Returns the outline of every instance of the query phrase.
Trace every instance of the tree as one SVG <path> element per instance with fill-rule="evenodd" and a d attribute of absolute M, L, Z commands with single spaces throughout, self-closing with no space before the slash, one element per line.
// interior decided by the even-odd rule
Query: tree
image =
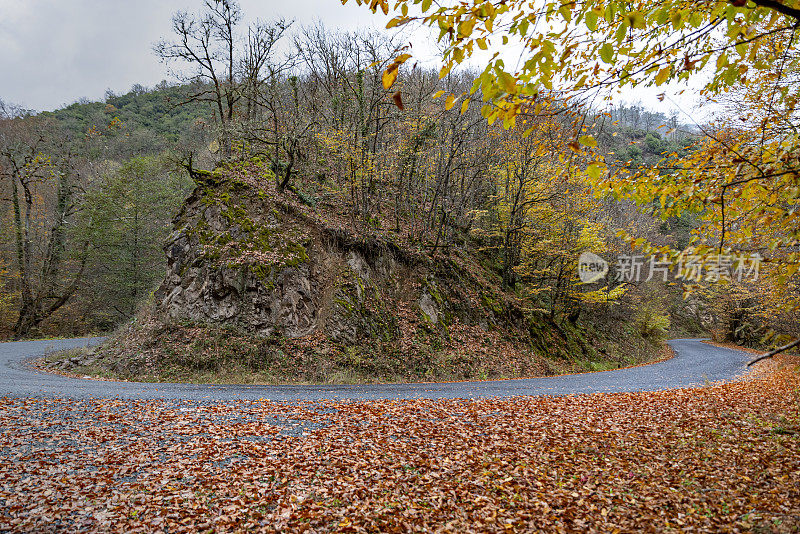
<path fill-rule="evenodd" d="M 239 117 L 241 100 L 246 97 L 245 119 L 253 119 L 252 105 L 263 82 L 263 71 L 268 68 L 277 42 L 289 26 L 284 20 L 268 23 L 257 22 L 249 27 L 244 47 L 241 43 L 242 39 L 237 30 L 241 22 L 241 10 L 236 0 L 205 0 L 203 13 L 200 17 L 183 12 L 176 13 L 173 18 L 173 31 L 177 41 L 160 40 L 154 47 L 155 54 L 164 62 L 176 61 L 189 65 L 192 70 L 187 74 L 181 74 L 182 80 L 192 83 L 189 93 L 181 103 L 206 102 L 211 104 L 220 128 L 220 142 L 223 158 L 231 157 L 236 121 Z"/>
<path fill-rule="evenodd" d="M 164 266 L 162 245 L 169 233 L 174 212 L 189 190 L 189 179 L 182 173 L 174 173 L 164 158 L 149 156 L 131 158 L 106 170 L 87 194 L 78 232 L 85 240 L 92 243 L 93 252 L 86 282 L 96 295 L 93 314 L 97 323 L 108 326 L 133 316 L 141 302 L 147 297 L 158 279 L 163 276 Z"/>
<path fill-rule="evenodd" d="M 481 94 L 484 101 L 482 112 L 490 123 L 499 119 L 508 129 L 522 116 L 540 111 L 549 94 L 569 102 L 590 102 L 599 97 L 611 99 L 611 90 L 623 86 L 662 86 L 670 82 L 697 79 L 700 71 L 711 73 L 701 93 L 715 100 L 737 95 L 735 113 L 702 129 L 703 138 L 687 152 L 670 154 L 657 166 L 636 168 L 614 165 L 593 149 L 598 145 L 591 132 L 580 134 L 573 147 L 585 155 L 584 168 L 599 192 L 634 201 L 665 219 L 692 212 L 700 223 L 690 242 L 691 252 L 706 259 L 738 252 L 757 253 L 779 268 L 766 270 L 777 287 L 795 283 L 800 264 L 800 211 L 797 207 L 800 190 L 800 140 L 796 110 L 800 97 L 800 56 L 797 51 L 800 6 L 769 0 L 718 0 L 696 3 L 675 0 L 631 2 L 623 0 L 531 3 L 523 0 L 479 1 L 472 4 L 458 3 L 433 4 L 430 0 L 375 0 L 368 7 L 388 13 L 391 7 L 400 13 L 387 24 L 389 28 L 416 22 L 436 28 L 444 45 L 442 76 L 477 52 L 517 42 L 525 51 L 517 69 L 508 66 L 498 52 L 493 55 L 468 92 L 455 96 L 456 100 L 468 94 Z M 642 238 L 630 241 L 650 252 L 667 253 L 677 260 L 681 251 L 647 245 Z M 783 302 L 791 310 L 800 310 L 800 301 L 796 298 Z M 397 58 L 394 71 L 411 57 L 406 54 Z M 388 86 L 393 76 L 387 69 Z"/>
<path fill-rule="evenodd" d="M 13 334 L 16 339 L 23 337 L 58 310 L 72 298 L 83 278 L 89 245 L 85 242 L 75 250 L 68 250 L 68 227 L 80 207 L 78 182 L 74 155 L 61 147 L 53 145 L 54 140 L 62 139 L 61 135 L 49 120 L 24 115 L 0 118 L 0 177 L 3 189 L 8 192 L 13 230 L 14 256 L 17 275 L 14 281 L 19 295 L 18 315 Z"/>
<path fill-rule="evenodd" d="M 469 58 L 477 49 L 484 50 L 514 41 L 523 46 L 527 54 L 518 70 L 511 72 L 496 52 L 471 90 L 473 94 L 480 88 L 489 104 L 485 112 L 492 118 L 511 119 L 528 100 L 546 91 L 556 90 L 567 96 L 591 95 L 595 89 L 623 85 L 662 85 L 672 80 L 687 80 L 709 64 L 713 66 L 713 77 L 705 89 L 714 93 L 731 87 L 743 80 L 756 80 L 770 72 L 770 63 L 755 61 L 761 46 L 772 40 L 779 58 L 796 44 L 795 25 L 800 18 L 800 9 L 769 0 L 712 1 L 693 4 L 678 0 L 631 2 L 624 0 L 597 2 L 547 2 L 537 5 L 521 0 L 481 1 L 468 6 L 460 3 L 434 5 L 429 0 L 397 0 L 392 7 L 402 13 L 386 25 L 390 28 L 416 21 L 439 29 L 438 41 L 444 41 L 442 75 Z M 377 0 L 368 4 L 371 9 L 389 12 L 389 0 Z M 411 5 L 420 5 L 421 15 L 409 15 Z"/>
<path fill-rule="evenodd" d="M 304 156 L 301 150 L 311 125 L 300 119 L 300 106 L 296 76 L 289 75 L 295 63 L 295 54 L 289 54 L 276 61 L 275 47 L 293 23 L 280 19 L 271 24 L 257 23 L 249 29 L 242 74 L 245 85 L 246 113 L 243 137 L 245 142 L 272 147 L 267 153 L 271 160 L 271 167 L 275 174 L 279 191 L 283 192 L 290 182 L 296 161 Z M 292 88 L 287 95 L 287 82 Z M 290 114 L 295 120 L 286 120 Z M 296 135 L 288 134 L 291 129 Z M 287 157 L 283 161 L 282 152 Z"/>
<path fill-rule="evenodd" d="M 232 0 L 205 0 L 205 14 L 198 19 L 185 12 L 178 12 L 173 18 L 173 31 L 177 37 L 177 42 L 160 41 L 155 45 L 154 50 L 161 60 L 167 62 L 176 60 L 188 63 L 194 68 L 194 73 L 182 77 L 195 85 L 195 89 L 184 102 L 204 101 L 213 104 L 221 130 L 221 145 L 225 158 L 231 155 L 232 123 L 236 110 L 236 105 L 242 95 L 236 78 L 237 58 L 235 54 L 236 44 L 234 30 L 241 20 L 241 12 L 237 3 Z"/>
<path fill-rule="evenodd" d="M 337 154 L 341 167 L 336 174 L 341 174 L 349 192 L 354 214 L 367 223 L 380 207 L 374 205 L 372 196 L 385 165 L 384 151 L 388 130 L 394 118 L 392 113 L 393 105 L 381 83 L 381 74 L 397 47 L 393 40 L 376 32 L 332 32 L 320 24 L 306 29 L 295 40 L 299 65 L 308 74 L 296 82 L 303 92 L 303 101 L 308 103 L 305 120 L 301 124 L 316 123 L 324 143 Z"/>

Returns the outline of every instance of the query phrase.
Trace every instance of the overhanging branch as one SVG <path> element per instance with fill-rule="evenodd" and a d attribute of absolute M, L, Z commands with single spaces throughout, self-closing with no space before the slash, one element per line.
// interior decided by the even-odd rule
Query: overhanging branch
<path fill-rule="evenodd" d="M 791 349 L 799 345 L 800 345 L 800 337 L 798 339 L 788 344 L 773 350 L 762 355 L 748 362 L 747 366 L 750 366 L 760 361 L 765 359 L 770 358 L 780 353 Z"/>
<path fill-rule="evenodd" d="M 787 16 L 791 17 L 800 22 L 800 10 L 786 5 L 776 0 L 752 0 L 755 5 L 762 7 L 772 9 Z"/>

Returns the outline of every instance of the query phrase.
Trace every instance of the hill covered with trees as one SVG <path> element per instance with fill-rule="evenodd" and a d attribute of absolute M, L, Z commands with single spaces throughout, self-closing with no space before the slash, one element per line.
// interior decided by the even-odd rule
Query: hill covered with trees
<path fill-rule="evenodd" d="M 140 376 L 192 375 L 232 363 L 276 380 L 467 378 L 503 376 L 628 365 L 654 357 L 667 333 L 694 334 L 709 326 L 725 339 L 742 335 L 742 308 L 711 309 L 721 301 L 707 290 L 683 301 L 686 279 L 654 275 L 653 264 L 641 263 L 635 277 L 630 271 L 631 241 L 678 248 L 690 243 L 702 210 L 661 214 L 626 199 L 604 196 L 593 179 L 597 172 L 579 147 L 588 143 L 623 175 L 662 167 L 696 151 L 699 133 L 664 115 L 635 106 L 596 110 L 545 93 L 512 121 L 486 121 L 485 95 L 467 72 L 445 75 L 418 68 L 399 70 L 396 42 L 382 33 L 341 33 L 319 26 L 295 28 L 283 20 L 242 27 L 235 3 L 208 3 L 205 15 L 176 14 L 173 37 L 156 45 L 156 52 L 184 72 L 182 83 L 107 95 L 104 102 L 80 102 L 54 112 L 32 115 L 6 108 L 0 129 L 3 206 L 1 324 L 8 336 L 81 333 L 123 327 L 109 351 L 115 371 Z M 611 265 L 606 278 L 586 284 L 579 277 L 577 257 L 591 251 Z M 387 88 L 386 72 L 395 72 L 392 88 Z M 335 362 L 321 370 L 319 360 Z"/>

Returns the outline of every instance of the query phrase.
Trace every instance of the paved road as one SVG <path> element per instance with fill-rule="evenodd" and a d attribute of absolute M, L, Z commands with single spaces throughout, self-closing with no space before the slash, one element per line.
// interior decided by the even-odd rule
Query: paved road
<path fill-rule="evenodd" d="M 42 355 L 49 351 L 65 349 L 101 342 L 101 338 L 63 339 L 0 343 L 0 397 L 42 396 L 72 398 L 147 398 L 180 399 L 204 401 L 242 399 L 269 399 L 275 401 L 291 401 L 331 399 L 342 400 L 507 397 L 521 395 L 558 395 L 603 392 L 642 391 L 701 385 L 708 381 L 732 379 L 744 372 L 750 355 L 744 352 L 712 346 L 695 339 L 682 339 L 669 342 L 677 353 L 676 357 L 661 363 L 620 370 L 546 378 L 428 384 L 424 383 L 373 385 L 279 386 L 230 386 L 152 383 L 116 382 L 69 378 L 31 370 L 25 366 L 24 360 Z"/>

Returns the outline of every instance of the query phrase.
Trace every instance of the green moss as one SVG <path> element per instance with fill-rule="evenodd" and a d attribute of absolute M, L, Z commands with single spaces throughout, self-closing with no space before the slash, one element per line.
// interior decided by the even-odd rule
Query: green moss
<path fill-rule="evenodd" d="M 253 232 L 255 229 L 255 222 L 249 217 L 245 208 L 239 205 L 232 205 L 229 201 L 221 212 L 221 215 L 225 218 L 229 225 L 234 226 L 238 226 L 243 232 Z"/>
<path fill-rule="evenodd" d="M 504 310 L 502 303 L 491 295 L 487 293 L 481 293 L 481 299 L 485 306 L 495 314 L 498 315 L 502 315 Z"/>
<path fill-rule="evenodd" d="M 251 185 L 243 180 L 236 178 L 230 180 L 225 184 L 229 186 L 230 190 L 234 192 L 239 193 L 250 190 L 251 189 Z"/>
<path fill-rule="evenodd" d="M 219 187 L 207 186 L 202 187 L 203 193 L 201 200 L 202 203 L 207 206 L 216 205 L 225 206 L 231 203 L 231 196 L 228 190 Z"/>
<path fill-rule="evenodd" d="M 288 267 L 293 267 L 308 262 L 309 258 L 305 247 L 302 244 L 296 243 L 287 247 L 283 256 L 284 258 L 284 265 Z"/>
<path fill-rule="evenodd" d="M 444 302 L 435 282 L 428 277 L 424 277 L 423 280 L 423 285 L 428 292 L 434 300 L 440 307 L 444 307 Z"/>
<path fill-rule="evenodd" d="M 349 317 L 354 313 L 355 307 L 352 302 L 345 298 L 333 298 L 336 305 L 342 308 L 348 313 L 344 314 Z"/>
<path fill-rule="evenodd" d="M 227 231 L 217 235 L 214 239 L 213 243 L 218 246 L 223 246 L 231 242 L 233 239 L 229 232 Z"/>
<path fill-rule="evenodd" d="M 201 169 L 193 169 L 193 173 L 202 177 L 208 179 L 215 181 L 221 181 L 223 178 L 223 173 L 221 169 L 215 169 L 212 171 Z"/>
<path fill-rule="evenodd" d="M 265 281 L 269 279 L 272 272 L 272 267 L 267 265 L 261 264 L 253 264 L 249 266 L 249 270 L 261 281 Z"/>

